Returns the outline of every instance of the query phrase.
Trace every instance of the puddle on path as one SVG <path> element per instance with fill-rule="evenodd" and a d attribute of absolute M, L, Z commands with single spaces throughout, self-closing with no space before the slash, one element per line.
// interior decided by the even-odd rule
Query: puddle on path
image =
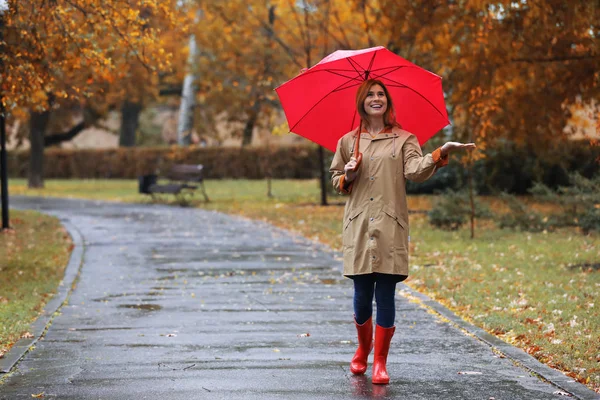
<path fill-rule="evenodd" d="M 118 308 L 124 308 L 137 309 L 145 311 L 157 311 L 162 309 L 162 306 L 161 306 L 157 304 L 122 304 L 124 305 L 119 305 Z"/>
<path fill-rule="evenodd" d="M 69 328 L 69 331 L 101 331 L 120 330 L 131 330 L 134 328 L 128 327 L 103 327 L 99 328 Z"/>

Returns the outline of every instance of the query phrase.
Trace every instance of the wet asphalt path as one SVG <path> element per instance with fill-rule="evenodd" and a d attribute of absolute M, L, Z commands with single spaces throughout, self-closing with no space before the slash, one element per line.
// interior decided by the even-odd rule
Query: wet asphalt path
<path fill-rule="evenodd" d="M 19 208 L 38 209 L 57 216 L 79 231 L 84 241 L 83 263 L 80 278 L 67 304 L 63 306 L 42 340 L 22 359 L 0 387 L 0 400 L 32 399 L 32 394 L 44 393 L 45 399 L 348 399 L 357 398 L 527 400 L 565 398 L 554 394 L 558 389 L 494 353 L 490 347 L 424 308 L 400 293 L 397 303 L 397 328 L 387 366 L 393 383 L 388 386 L 372 386 L 367 378 L 351 376 L 348 365 L 356 343 L 351 310 L 352 283 L 341 276 L 341 261 L 324 247 L 262 223 L 195 209 L 64 200 L 15 198 L 11 204 Z"/>

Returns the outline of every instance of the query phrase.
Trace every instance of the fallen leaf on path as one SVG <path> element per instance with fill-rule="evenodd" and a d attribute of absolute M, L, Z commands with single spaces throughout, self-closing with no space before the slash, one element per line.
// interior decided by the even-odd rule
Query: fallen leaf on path
<path fill-rule="evenodd" d="M 32 394 L 31 396 L 34 398 L 43 398 L 44 396 L 44 392 L 42 392 L 38 394 Z"/>
<path fill-rule="evenodd" d="M 461 375 L 482 375 L 482 373 L 481 372 L 471 371 L 459 371 L 458 374 Z"/>
<path fill-rule="evenodd" d="M 571 397 L 573 396 L 569 393 L 559 390 L 556 391 L 552 393 L 555 395 L 557 395 Z"/>
<path fill-rule="evenodd" d="M 310 337 L 310 333 L 306 332 L 308 333 L 304 333 L 297 335 L 297 336 L 301 338 L 308 337 Z"/>

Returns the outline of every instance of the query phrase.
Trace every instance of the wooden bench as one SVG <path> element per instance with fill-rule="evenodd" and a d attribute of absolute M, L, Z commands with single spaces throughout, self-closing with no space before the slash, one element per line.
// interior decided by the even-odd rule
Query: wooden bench
<path fill-rule="evenodd" d="M 193 195 L 195 190 L 200 188 L 207 203 L 209 199 L 205 190 L 203 180 L 203 165 L 196 165 L 176 164 L 171 167 L 164 176 L 152 175 L 144 175 L 139 178 L 139 192 L 143 194 L 148 194 L 155 198 L 157 194 L 174 194 L 180 204 L 188 204 L 187 196 Z M 159 180 L 167 180 L 167 183 L 159 183 Z"/>

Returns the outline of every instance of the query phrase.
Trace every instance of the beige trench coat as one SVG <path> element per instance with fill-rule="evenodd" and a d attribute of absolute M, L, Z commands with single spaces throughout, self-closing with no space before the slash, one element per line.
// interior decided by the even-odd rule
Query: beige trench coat
<path fill-rule="evenodd" d="M 399 275 L 398 280 L 404 279 L 408 274 L 408 252 L 409 230 L 407 200 L 405 191 L 406 179 L 417 182 L 425 181 L 435 173 L 436 169 L 447 164 L 447 156 L 442 159 L 440 149 L 424 156 L 417 139 L 414 135 L 399 128 L 395 127 L 387 129 L 373 138 L 364 131 L 360 136 L 360 151 L 363 155 L 357 178 L 350 183 L 345 181 L 344 166 L 353 155 L 357 129 L 343 136 L 338 142 L 336 152 L 330 168 L 334 188 L 340 193 L 349 195 L 345 208 L 343 224 L 343 247 L 344 275 L 348 276 L 366 274 L 374 272 Z"/>

